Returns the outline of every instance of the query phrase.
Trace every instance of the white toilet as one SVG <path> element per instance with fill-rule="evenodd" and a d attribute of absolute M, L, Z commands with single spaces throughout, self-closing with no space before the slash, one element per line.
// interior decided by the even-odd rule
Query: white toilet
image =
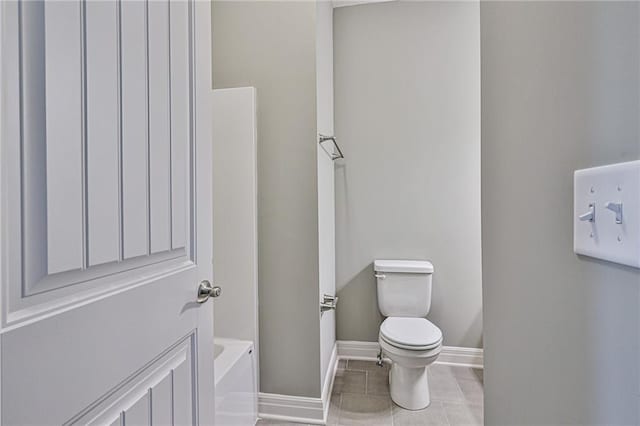
<path fill-rule="evenodd" d="M 383 357 L 389 358 L 392 364 L 389 377 L 391 398 L 397 405 L 410 410 L 417 410 L 425 408 L 430 404 L 430 397 L 427 374 L 427 367 L 436 360 L 441 351 L 443 336 L 441 330 L 425 318 L 430 309 L 432 284 L 433 265 L 427 261 L 399 260 L 377 260 L 373 263 L 377 282 L 378 309 L 386 318 L 380 327 L 379 340 Z"/>

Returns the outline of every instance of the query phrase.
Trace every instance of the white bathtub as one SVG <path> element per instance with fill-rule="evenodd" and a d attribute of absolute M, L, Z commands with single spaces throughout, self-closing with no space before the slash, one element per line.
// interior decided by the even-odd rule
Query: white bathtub
<path fill-rule="evenodd" d="M 216 426 L 236 425 L 241 426 L 253 426 L 257 419 L 257 386 L 255 354 L 253 342 L 231 339 L 215 338 L 214 342 L 215 406 L 215 414 Z"/>

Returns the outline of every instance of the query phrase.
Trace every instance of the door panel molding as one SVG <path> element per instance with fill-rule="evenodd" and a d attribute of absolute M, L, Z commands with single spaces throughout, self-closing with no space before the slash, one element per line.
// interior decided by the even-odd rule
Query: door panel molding
<path fill-rule="evenodd" d="M 0 380 L 0 422 L 8 424 L 142 424 L 169 418 L 180 424 L 213 424 L 213 305 L 195 302 L 197 282 L 212 278 L 211 221 L 211 135 L 210 128 L 211 52 L 210 3 L 176 0 L 159 3 L 163 13 L 149 15 L 149 0 L 101 4 L 80 0 L 62 3 L 19 0 L 0 3 L 0 96 L 0 303 Z M 149 98 L 157 89 L 149 80 L 149 23 L 168 37 L 161 50 L 169 59 L 165 69 L 153 69 L 168 86 L 155 107 L 169 112 L 168 134 L 161 134 L 162 160 L 154 164 L 156 145 L 149 130 Z M 154 181 L 155 190 L 169 196 L 162 204 L 170 213 L 159 219 L 162 245 L 152 250 L 150 183 L 151 166 L 166 168 L 169 179 Z M 95 22 L 104 13 L 106 20 Z"/>
<path fill-rule="evenodd" d="M 154 423 L 163 424 L 193 424 L 192 420 L 197 412 L 197 401 L 189 396 L 194 390 L 196 371 L 195 355 L 197 351 L 196 346 L 196 334 L 195 330 L 188 335 L 181 339 L 153 360 L 119 384 L 65 423 L 63 425 L 104 425 L 119 420 L 123 426 L 127 424 L 143 424 L 135 414 L 128 416 L 133 411 L 139 409 L 141 402 L 146 408 L 148 413 L 153 407 L 162 405 L 153 403 L 158 399 L 167 400 L 164 387 L 169 386 L 171 415 L 173 422 L 162 422 L 154 417 Z M 186 398 L 187 406 L 180 400 Z M 127 417 L 134 417 L 129 422 Z"/>
<path fill-rule="evenodd" d="M 121 60 L 121 107 L 122 168 L 122 178 L 127 184 L 122 190 L 123 256 L 126 259 L 148 254 L 150 250 L 149 223 L 149 199 L 148 110 L 148 67 L 147 16 L 145 2 L 121 2 L 120 34 L 121 38 L 120 56 Z M 139 193 L 144 193 L 145 197 L 140 197 Z"/>
<path fill-rule="evenodd" d="M 80 291 L 77 286 L 70 286 L 58 288 L 51 292 L 46 292 L 23 299 L 9 291 L 7 309 L 4 313 L 0 334 L 11 331 L 18 327 L 25 326 L 51 317 L 104 299 L 108 297 L 152 283 L 159 279 L 164 278 L 196 268 L 196 264 L 190 260 L 185 260 L 182 256 L 174 259 L 170 259 L 154 264 L 111 275 L 105 275 L 87 283 L 88 287 Z"/>
<path fill-rule="evenodd" d="M 46 275 L 86 268 L 87 248 L 86 149 L 86 98 L 86 44 L 84 3 L 75 0 L 56 3 L 35 2 L 29 7 L 22 7 L 21 36 L 24 40 L 30 32 L 39 33 L 44 27 L 44 36 L 38 49 L 31 50 L 28 46 L 22 46 L 21 55 L 24 62 L 33 56 L 44 55 L 43 69 L 32 69 L 30 77 L 38 80 L 44 75 L 43 91 L 34 93 L 32 98 L 21 100 L 26 107 L 31 102 L 44 103 L 45 113 L 40 122 L 23 114 L 22 129 L 43 127 L 45 144 L 39 144 L 34 150 L 45 150 L 34 154 L 45 158 L 44 168 L 36 171 L 44 174 L 45 187 L 35 187 L 30 191 L 24 188 L 22 192 L 25 202 L 23 216 L 39 215 L 40 211 L 29 207 L 29 202 L 39 205 L 44 201 L 46 216 L 46 233 L 33 235 L 31 240 L 25 241 L 26 257 L 35 258 L 32 248 L 45 243 L 47 248 L 46 257 L 37 259 L 46 265 Z M 34 293 L 37 280 L 26 279 L 24 290 L 26 294 Z M 25 91 L 31 89 L 32 81 L 23 77 L 21 87 Z M 23 169 L 34 166 L 23 158 L 22 165 Z M 23 151 L 31 147 L 23 140 Z M 26 63 L 23 69 L 27 71 L 28 67 Z"/>
<path fill-rule="evenodd" d="M 101 4 L 76 0 L 67 2 L 21 2 L 2 6 L 17 14 L 17 24 L 3 29 L 3 44 L 8 60 L 3 64 L 18 63 L 18 68 L 4 74 L 4 87 L 19 86 L 16 107 L 20 114 L 3 135 L 3 169 L 7 194 L 5 212 L 18 213 L 6 216 L 8 265 L 3 278 L 5 297 L 4 326 L 65 306 L 64 298 L 83 303 L 112 291 L 139 284 L 133 277 L 140 274 L 167 274 L 195 263 L 195 245 L 190 236 L 196 232 L 195 176 L 194 61 L 192 2 L 120 2 Z M 150 42 L 154 47 L 157 66 L 149 67 Z M 136 61 L 141 52 L 128 49 L 128 42 L 144 50 L 146 58 Z M 133 82 L 143 78 L 147 85 L 142 91 L 136 91 Z M 163 39 L 150 39 L 150 28 Z M 136 195 L 144 189 L 146 200 Z M 150 115 L 149 108 L 163 113 Z M 135 127 L 141 118 L 145 125 Z M 177 72 L 172 75 L 171 63 Z"/>

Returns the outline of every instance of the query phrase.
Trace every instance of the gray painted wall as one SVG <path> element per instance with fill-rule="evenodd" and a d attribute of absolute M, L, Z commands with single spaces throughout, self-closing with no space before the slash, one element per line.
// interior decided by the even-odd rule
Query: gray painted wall
<path fill-rule="evenodd" d="M 640 400 L 640 271 L 572 254 L 573 170 L 640 158 L 640 62 L 639 3 L 509 2 L 483 2 L 481 6 L 482 58 L 482 151 L 483 263 L 485 337 L 485 423 L 490 425 L 595 424 L 638 424 Z"/>
<path fill-rule="evenodd" d="M 346 156 L 345 164 L 336 169 L 336 251 L 337 285 L 340 301 L 337 312 L 337 335 L 339 340 L 377 341 L 380 321 L 372 263 L 377 258 L 431 259 L 435 266 L 432 309 L 429 318 L 443 330 L 446 345 L 476 347 L 482 346 L 480 186 L 480 64 L 479 5 L 473 2 L 391 2 L 334 9 L 335 131 Z"/>
<path fill-rule="evenodd" d="M 258 112 L 258 198 L 260 381 L 262 392 L 314 397 L 320 397 L 320 331 L 318 313 L 318 205 L 316 137 L 316 7 L 314 2 L 226 2 L 214 1 L 213 6 L 213 76 L 214 88 L 253 86 L 257 88 Z"/>

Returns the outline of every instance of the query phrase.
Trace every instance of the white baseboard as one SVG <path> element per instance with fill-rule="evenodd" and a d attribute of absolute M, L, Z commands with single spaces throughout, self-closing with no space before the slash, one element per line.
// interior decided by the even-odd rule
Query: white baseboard
<path fill-rule="evenodd" d="M 324 384 L 321 396 L 322 401 L 323 405 L 323 420 L 326 422 L 329 410 L 330 402 L 338 359 L 338 354 L 337 343 L 334 343 L 329 363 L 327 370 L 325 374 Z"/>
<path fill-rule="evenodd" d="M 371 360 L 376 360 L 380 349 L 379 343 L 375 342 L 353 341 L 337 341 L 338 357 L 346 359 Z"/>
<path fill-rule="evenodd" d="M 443 346 L 442 350 L 435 364 L 440 364 L 478 368 L 483 368 L 483 349 L 447 346 Z M 375 342 L 347 341 L 337 341 L 338 358 L 349 359 L 372 360 L 376 360 L 380 349 L 379 344 Z"/>
<path fill-rule="evenodd" d="M 479 348 L 453 347 L 449 346 L 444 346 L 436 362 L 436 363 L 449 365 L 470 367 L 475 368 L 483 368 L 483 349 Z"/>
<path fill-rule="evenodd" d="M 337 343 L 333 349 L 325 377 L 324 384 L 320 398 L 303 397 L 266 393 L 259 393 L 258 398 L 258 418 L 288 422 L 324 425 L 326 422 L 330 404 L 330 400 L 338 357 Z"/>
<path fill-rule="evenodd" d="M 315 398 L 294 396 L 266 393 L 259 393 L 258 400 L 258 404 L 259 418 L 289 422 L 312 424 L 324 424 L 324 406 L 321 398 Z"/>

